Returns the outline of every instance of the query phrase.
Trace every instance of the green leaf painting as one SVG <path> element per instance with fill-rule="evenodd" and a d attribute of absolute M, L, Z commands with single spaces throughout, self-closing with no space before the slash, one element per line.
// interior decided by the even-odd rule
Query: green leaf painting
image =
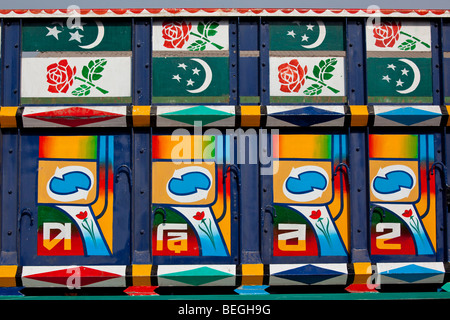
<path fill-rule="evenodd" d="M 83 66 L 81 74 L 82 78 L 75 76 L 75 79 L 85 82 L 72 91 L 72 95 L 77 96 L 87 96 L 91 92 L 91 88 L 94 88 L 104 94 L 108 94 L 106 93 L 110 92 L 94 84 L 94 82 L 102 78 L 103 75 L 101 74 L 104 70 L 106 63 L 107 65 L 107 60 L 103 58 L 100 59 L 92 60 L 87 65 Z"/>

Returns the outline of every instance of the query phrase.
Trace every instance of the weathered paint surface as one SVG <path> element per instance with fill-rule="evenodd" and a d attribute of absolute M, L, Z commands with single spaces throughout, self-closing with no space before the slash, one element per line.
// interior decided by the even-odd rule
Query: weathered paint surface
<path fill-rule="evenodd" d="M 450 228 L 447 221 L 448 107 L 450 96 L 450 13 L 445 10 L 383 10 L 379 22 L 366 10 L 204 9 L 127 9 L 119 10 L 82 10 L 79 24 L 68 24 L 66 10 L 33 10 L 0 12 L 3 36 L 0 125 L 2 133 L 2 219 L 0 263 L 1 287 L 66 287 L 78 278 L 77 286 L 131 287 L 133 294 L 143 287 L 200 285 L 240 287 L 278 285 L 341 285 L 349 291 L 374 291 L 374 274 L 381 283 L 432 283 L 444 287 L 448 274 Z"/>

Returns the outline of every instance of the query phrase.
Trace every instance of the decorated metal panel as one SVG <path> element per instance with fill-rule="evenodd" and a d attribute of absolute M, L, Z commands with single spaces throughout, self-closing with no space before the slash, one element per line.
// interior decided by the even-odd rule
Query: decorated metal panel
<path fill-rule="evenodd" d="M 21 179 L 29 183 L 20 183 L 20 218 L 19 222 L 20 234 L 20 261 L 22 265 L 60 264 L 75 264 L 112 263 L 125 264 L 129 262 L 130 242 L 130 185 L 131 181 L 130 160 L 130 136 L 125 134 L 121 135 L 98 134 L 94 135 L 30 135 L 26 134 L 21 137 L 21 143 L 24 147 L 21 152 L 20 167 Z"/>
<path fill-rule="evenodd" d="M 433 167 L 435 163 L 435 138 L 433 134 L 370 134 L 369 139 L 369 168 L 370 194 L 370 250 L 372 259 L 379 261 L 388 257 L 403 261 L 407 257 L 411 259 L 435 259 L 436 253 L 439 248 L 437 227 L 441 218 L 436 200 L 436 182 Z"/>
<path fill-rule="evenodd" d="M 432 76 L 431 53 L 431 30 L 429 21 L 405 20 L 386 20 L 382 19 L 380 23 L 376 23 L 376 19 L 368 20 L 366 27 L 367 73 L 367 89 L 368 103 L 432 103 Z"/>
<path fill-rule="evenodd" d="M 25 21 L 22 28 L 22 43 L 21 104 L 28 104 L 98 103 L 131 103 L 131 20 L 114 20 L 84 19 L 80 21 L 65 20 L 37 20 Z"/>
<path fill-rule="evenodd" d="M 86 285 L 126 286 L 131 268 L 139 283 L 165 285 L 305 284 L 346 284 L 359 281 L 373 263 L 388 281 L 424 279 L 441 282 L 448 270 L 450 229 L 446 220 L 449 157 L 448 138 L 450 87 L 450 12 L 446 11 L 383 10 L 379 20 L 363 10 L 257 9 L 142 9 L 82 10 L 81 19 L 67 19 L 64 12 L 51 10 L 1 11 L 1 108 L 2 170 L 0 267 L 17 265 L 22 283 L 27 286 L 65 286 L 72 265 L 77 265 Z M 239 148 L 238 131 L 257 144 Z M 247 163 L 255 155 L 259 162 Z"/>
<path fill-rule="evenodd" d="M 285 103 L 315 103 L 319 102 L 338 103 L 346 102 L 346 80 L 345 23 L 341 20 L 302 19 L 291 21 L 283 20 L 270 22 L 269 28 L 270 48 L 269 54 L 270 76 L 270 104 Z"/>
<path fill-rule="evenodd" d="M 348 258 L 350 247 L 349 229 L 350 217 L 348 194 L 349 190 L 348 181 L 347 136 L 340 134 L 273 134 L 271 143 L 274 159 L 273 174 L 264 178 L 263 187 L 270 186 L 272 194 L 263 199 L 263 238 L 265 258 L 274 263 L 298 261 L 326 261 L 345 262 Z"/>
<path fill-rule="evenodd" d="M 177 103 L 220 103 L 225 104 L 229 103 L 230 72 L 229 67 L 229 23 L 227 19 L 166 19 L 153 21 L 152 44 L 152 103 L 158 104 Z"/>
<path fill-rule="evenodd" d="M 152 210 L 153 214 L 152 225 L 152 255 L 155 263 L 171 263 L 183 261 L 191 261 L 197 263 L 214 262 L 212 263 L 237 262 L 237 215 L 236 183 L 233 177 L 236 173 L 233 169 L 228 167 L 230 156 L 230 137 L 219 133 L 207 134 L 196 134 L 192 135 L 185 131 L 171 134 L 152 134 Z"/>

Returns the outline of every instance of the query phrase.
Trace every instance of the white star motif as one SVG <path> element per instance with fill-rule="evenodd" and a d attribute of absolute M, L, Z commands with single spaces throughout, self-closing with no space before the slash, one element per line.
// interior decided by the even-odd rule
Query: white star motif
<path fill-rule="evenodd" d="M 172 79 L 174 79 L 178 81 L 179 83 L 181 79 L 178 73 L 177 75 L 173 75 Z"/>
<path fill-rule="evenodd" d="M 302 43 L 304 41 L 308 41 L 309 37 L 305 34 L 302 36 Z"/>
<path fill-rule="evenodd" d="M 194 80 L 193 82 L 190 78 L 188 81 L 187 79 L 187 86 L 193 86 L 194 82 Z"/>
<path fill-rule="evenodd" d="M 287 36 L 293 36 L 291 37 L 295 38 L 295 34 L 296 35 L 294 31 L 295 30 L 290 30 L 289 32 L 288 30 Z"/>
<path fill-rule="evenodd" d="M 388 64 L 387 68 L 390 69 L 394 70 L 395 71 L 396 66 L 393 64 Z"/>
<path fill-rule="evenodd" d="M 401 86 L 402 87 L 404 82 L 400 81 L 402 80 L 400 79 L 396 81 L 396 86 Z"/>
<path fill-rule="evenodd" d="M 58 40 L 59 40 L 58 35 L 58 34 L 62 32 L 63 31 L 58 30 L 56 25 L 52 28 L 46 27 L 48 30 L 49 31 L 46 36 L 53 36 Z"/>
<path fill-rule="evenodd" d="M 390 78 L 388 75 L 386 75 L 382 77 L 382 80 L 385 80 L 389 83 L 391 79 Z"/>
<path fill-rule="evenodd" d="M 77 41 L 80 43 L 81 43 L 81 38 L 85 36 L 79 34 L 78 30 L 73 33 L 69 32 L 69 33 L 71 36 L 69 40 L 68 41 L 76 40 Z"/>
<path fill-rule="evenodd" d="M 314 24 L 313 26 L 310 22 L 307 26 L 307 30 L 313 30 L 314 26 Z"/>
<path fill-rule="evenodd" d="M 187 67 L 187 65 L 183 63 L 180 64 L 179 62 L 178 67 L 179 68 L 183 68 L 185 71 Z"/>
<path fill-rule="evenodd" d="M 193 74 L 198 75 L 199 75 L 200 69 L 196 68 L 194 68 L 193 70 L 192 68 Z"/>
<path fill-rule="evenodd" d="M 410 70 L 408 70 L 405 68 L 401 70 L 402 74 L 402 75 L 406 75 L 407 76 L 409 71 Z"/>

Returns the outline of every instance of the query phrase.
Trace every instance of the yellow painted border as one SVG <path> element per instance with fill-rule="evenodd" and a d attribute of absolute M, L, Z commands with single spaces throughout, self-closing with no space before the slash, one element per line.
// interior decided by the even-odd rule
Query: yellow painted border
<path fill-rule="evenodd" d="M 149 127 L 150 125 L 150 114 L 151 106 L 133 106 L 132 112 L 132 116 L 133 126 L 136 127 Z"/>
<path fill-rule="evenodd" d="M 241 126 L 244 127 L 259 127 L 260 125 L 261 112 L 260 108 L 261 109 L 259 105 L 245 105 L 241 106 Z"/>
<path fill-rule="evenodd" d="M 369 114 L 368 109 L 366 105 L 350 105 L 351 117 L 351 126 L 367 126 L 368 122 Z"/>
<path fill-rule="evenodd" d="M 355 262 L 357 263 L 353 263 L 354 273 L 354 279 L 353 283 L 356 284 L 366 284 L 369 278 L 371 277 L 372 273 L 372 264 L 369 262 Z"/>
<path fill-rule="evenodd" d="M 16 276 L 18 267 L 15 265 L 2 265 L 4 266 L 0 266 L 0 287 L 15 287 L 17 286 L 16 281 Z"/>
<path fill-rule="evenodd" d="M 0 124 L 1 128 L 16 128 L 17 126 L 16 115 L 18 107 L 1 107 L 0 110 Z"/>
<path fill-rule="evenodd" d="M 150 286 L 151 284 L 151 275 L 152 265 L 145 264 L 139 265 L 140 264 L 135 264 L 133 265 L 132 266 L 132 280 L 133 286 Z"/>
<path fill-rule="evenodd" d="M 264 265 L 262 264 L 242 264 L 242 285 L 261 285 L 263 284 L 264 272 Z"/>

